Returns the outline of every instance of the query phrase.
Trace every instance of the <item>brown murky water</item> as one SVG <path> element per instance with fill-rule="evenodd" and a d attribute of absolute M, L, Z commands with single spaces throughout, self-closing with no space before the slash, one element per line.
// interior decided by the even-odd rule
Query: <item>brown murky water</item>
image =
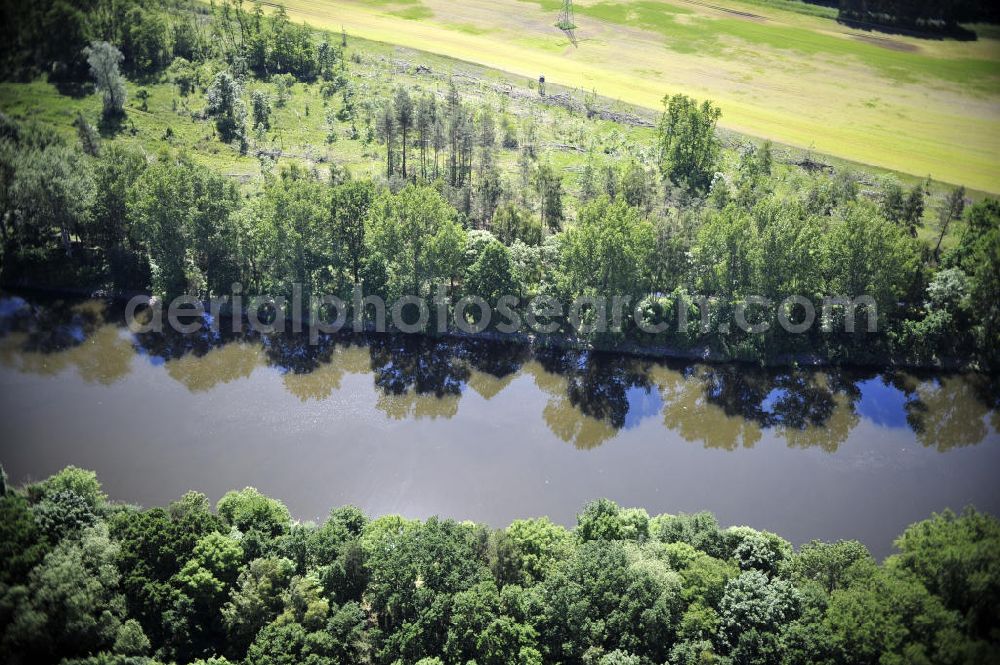
<path fill-rule="evenodd" d="M 503 525 L 516 518 L 543 514 L 570 525 L 585 502 L 601 495 L 657 513 L 712 510 L 723 524 L 745 524 L 773 530 L 792 540 L 858 538 L 880 556 L 891 552 L 891 540 L 908 524 L 948 507 L 957 510 L 968 504 L 1000 514 L 1000 396 L 997 379 L 976 375 L 921 375 L 852 370 L 767 371 L 745 366 L 681 364 L 569 351 L 530 351 L 515 345 L 430 340 L 409 335 L 327 339 L 315 348 L 292 336 L 133 335 L 118 322 L 119 309 L 94 302 L 30 301 L 11 295 L 0 299 L 0 459 L 15 482 L 41 478 L 69 464 L 95 469 L 112 498 L 146 505 L 163 504 L 194 488 L 216 499 L 229 489 L 252 485 L 286 502 L 300 519 L 321 519 L 332 506 L 353 502 L 372 514 L 442 515 Z"/>

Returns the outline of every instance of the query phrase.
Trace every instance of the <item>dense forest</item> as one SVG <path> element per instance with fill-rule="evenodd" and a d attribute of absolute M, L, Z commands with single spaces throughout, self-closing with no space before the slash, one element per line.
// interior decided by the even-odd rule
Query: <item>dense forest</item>
<path fill-rule="evenodd" d="M 96 2 L 82 10 L 63 3 L 6 3 L 3 78 L 28 80 L 42 73 L 70 94 L 100 94 L 103 109 L 99 118 L 75 117 L 75 140 L 44 123 L 0 117 L 0 278 L 6 284 L 100 289 L 113 293 L 190 294 L 206 300 L 239 282 L 246 293 L 288 297 L 297 283 L 309 294 L 336 294 L 349 303 L 355 283 L 390 302 L 406 294 L 430 300 L 440 284 L 450 313 L 461 296 L 475 295 L 494 305 L 503 294 L 516 297 L 515 315 L 537 314 L 536 295 L 566 304 L 581 296 L 595 299 L 585 314 L 598 318 L 614 295 L 626 298 L 640 310 L 617 330 L 572 331 L 565 308 L 548 318 L 555 332 L 611 348 L 626 343 L 680 350 L 710 349 L 721 357 L 778 362 L 807 357 L 835 361 L 995 366 L 1000 352 L 1000 203 L 990 199 L 973 202 L 961 187 L 932 198 L 928 181 L 904 187 L 899 181 L 806 160 L 794 167 L 776 163 L 771 145 L 745 140 L 724 147 L 718 133 L 719 108 L 678 94 L 668 98 L 645 155 L 609 159 L 591 150 L 578 174 L 559 169 L 541 145 L 533 122 L 463 99 L 453 83 L 441 95 L 399 87 L 380 100 L 358 99 L 352 69 L 364 56 L 348 46 L 348 34 L 317 34 L 284 15 L 226 2 L 210 8 L 158 1 Z M 356 176 L 336 162 L 322 165 L 270 160 L 260 140 L 270 130 L 273 113 L 302 81 L 317 84 L 335 142 L 343 132 L 381 153 L 382 172 Z M 141 113 L 148 91 L 132 83 L 165 80 L 175 84 L 179 118 L 195 99 L 205 104 L 186 121 L 207 123 L 219 147 L 260 157 L 263 175 L 249 183 L 235 180 L 170 144 L 170 125 L 156 155 L 116 138 L 129 134 L 129 113 Z M 809 318 L 800 305 L 749 309 L 753 322 L 770 326 L 763 334 L 727 328 L 735 309 L 755 296 L 779 303 L 794 294 L 820 304 L 825 296 L 873 297 L 879 332 L 846 332 L 843 309 L 834 308 L 828 331 L 818 324 L 799 335 L 775 324 L 778 312 L 794 322 Z M 590 94 L 583 102 L 587 116 L 597 114 Z M 693 301 L 707 297 L 708 320 Z M 274 95 L 250 86 L 267 80 Z"/>
<path fill-rule="evenodd" d="M 602 499 L 584 506 L 572 531 L 543 518 L 519 520 L 502 529 L 444 519 L 413 520 L 392 515 L 371 519 L 352 505 L 334 509 L 322 524 L 296 522 L 282 503 L 251 488 L 226 493 L 213 511 L 206 496 L 192 491 L 167 507 L 147 509 L 108 502 L 94 473 L 71 467 L 19 490 L 0 483 L 2 568 L 0 574 L 0 659 L 10 664 L 151 665 L 157 662 L 227 664 L 477 663 L 491 665 L 562 663 L 605 665 L 740 663 L 988 663 L 1000 659 L 1000 522 L 971 508 L 959 515 L 946 512 L 910 526 L 896 541 L 897 552 L 879 565 L 859 541 L 811 542 L 796 549 L 778 535 L 744 526 L 721 528 L 710 513 L 655 516 Z"/>

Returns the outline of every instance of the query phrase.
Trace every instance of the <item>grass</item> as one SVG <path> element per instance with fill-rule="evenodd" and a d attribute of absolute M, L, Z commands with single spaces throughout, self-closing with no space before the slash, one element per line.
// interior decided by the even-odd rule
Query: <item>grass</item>
<path fill-rule="evenodd" d="M 478 35 L 487 34 L 492 30 L 487 27 L 482 27 L 467 23 L 444 23 L 444 27 L 448 29 L 473 35 Z"/>
<path fill-rule="evenodd" d="M 741 0 L 742 4 L 754 5 L 758 7 L 774 8 L 797 13 L 830 19 L 836 19 L 838 12 L 838 8 L 821 5 L 812 4 L 803 0 Z"/>
<path fill-rule="evenodd" d="M 148 91 L 147 110 L 142 110 L 135 94 L 140 86 L 128 83 L 127 119 L 115 133 L 102 132 L 104 140 L 113 140 L 140 146 L 151 156 L 164 147 L 182 150 L 200 164 L 247 182 L 261 174 L 261 162 L 253 155 L 241 155 L 235 146 L 221 143 L 215 134 L 213 122 L 197 117 L 205 104 L 204 92 L 198 91 L 185 98 L 178 97 L 176 86 L 166 83 L 142 86 Z M 348 126 L 338 122 L 335 126 L 338 139 L 333 145 L 326 141 L 331 129 L 326 120 L 326 111 L 339 109 L 340 97 L 335 97 L 324 106 L 318 84 L 295 83 L 286 106 L 273 108 L 271 119 L 273 129 L 261 138 L 251 137 L 251 149 L 279 150 L 289 156 L 276 160 L 281 162 L 293 161 L 316 165 L 335 161 L 346 166 L 359 175 L 374 170 L 373 160 L 365 156 L 360 142 L 347 140 Z M 18 120 L 31 120 L 54 127 L 66 137 L 75 139 L 76 131 L 71 124 L 79 111 L 95 126 L 99 123 L 101 104 L 98 94 L 77 98 L 60 95 L 55 87 L 42 80 L 29 83 L 0 82 L 0 110 Z M 262 88 L 275 98 L 274 85 L 255 81 L 246 92 Z"/>
<path fill-rule="evenodd" d="M 415 6 L 395 11 L 389 12 L 390 15 L 409 20 L 421 20 L 430 18 L 433 16 L 433 12 L 424 6 Z"/>
<path fill-rule="evenodd" d="M 531 78 L 544 74 L 547 80 L 656 110 L 665 94 L 680 92 L 716 101 L 723 110 L 722 127 L 857 162 L 992 192 L 1000 192 L 1000 43 L 988 30 L 978 42 L 927 40 L 853 30 L 788 0 L 717 0 L 707 3 L 679 0 L 577 0 L 577 47 L 552 25 L 561 3 L 556 0 L 495 0 L 379 2 L 287 0 L 289 15 L 321 28 L 338 30 L 342 23 L 351 35 L 430 51 Z M 397 15 L 412 10 L 419 20 Z"/>

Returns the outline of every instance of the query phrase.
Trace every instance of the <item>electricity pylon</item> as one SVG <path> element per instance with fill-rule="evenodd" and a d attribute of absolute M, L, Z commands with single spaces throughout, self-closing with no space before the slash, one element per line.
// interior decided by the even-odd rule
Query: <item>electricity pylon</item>
<path fill-rule="evenodd" d="M 560 29 L 566 31 L 571 31 L 577 28 L 574 21 L 574 13 L 572 0 L 564 0 L 562 9 L 558 21 L 555 25 Z"/>

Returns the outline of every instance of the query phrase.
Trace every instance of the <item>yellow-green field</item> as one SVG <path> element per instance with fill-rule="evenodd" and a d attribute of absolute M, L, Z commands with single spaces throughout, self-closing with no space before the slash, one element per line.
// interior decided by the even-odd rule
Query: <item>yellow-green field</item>
<path fill-rule="evenodd" d="M 723 127 L 842 158 L 991 192 L 1000 192 L 1000 42 L 993 31 L 982 31 L 977 41 L 933 40 L 853 30 L 823 16 L 780 8 L 781 0 L 711 0 L 576 0 L 576 46 L 554 26 L 561 0 L 283 0 L 292 18 L 334 31 L 343 26 L 350 34 L 451 56 L 533 78 L 543 73 L 549 82 L 596 91 L 600 95 L 655 109 L 665 94 L 679 92 L 713 100 L 723 108 Z"/>

